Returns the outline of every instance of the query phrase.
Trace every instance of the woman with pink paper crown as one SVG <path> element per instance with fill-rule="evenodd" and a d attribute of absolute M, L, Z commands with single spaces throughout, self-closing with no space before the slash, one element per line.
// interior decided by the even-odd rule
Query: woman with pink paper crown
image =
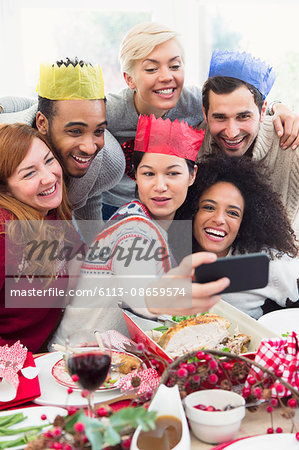
<path fill-rule="evenodd" d="M 49 243 L 52 235 L 59 236 L 59 225 L 50 226 L 43 221 L 63 220 L 71 218 L 66 199 L 66 192 L 62 177 L 62 170 L 58 162 L 54 157 L 51 150 L 37 131 L 26 125 L 22 124 L 4 125 L 0 126 L 0 345 L 12 344 L 19 340 L 32 352 L 37 352 L 53 330 L 60 316 L 63 297 L 56 303 L 57 299 L 37 294 L 37 289 L 43 290 L 48 288 L 65 290 L 68 282 L 66 265 L 61 261 L 51 263 L 47 253 L 45 258 L 40 261 L 35 261 L 31 267 L 28 261 L 28 252 L 25 248 L 31 239 L 47 239 Z M 53 276 L 49 283 L 49 278 L 31 274 L 38 273 L 38 266 L 42 267 L 42 274 L 46 275 L 48 269 Z M 34 299 L 33 292 L 34 288 L 36 295 Z"/>
<path fill-rule="evenodd" d="M 118 209 L 95 240 L 82 266 L 80 279 L 77 288 L 82 292 L 87 289 L 99 293 L 92 298 L 76 297 L 66 311 L 56 337 L 57 342 L 62 342 L 71 329 L 76 329 L 82 321 L 91 332 L 87 339 L 92 338 L 92 330 L 115 329 L 125 332 L 121 311 L 117 306 L 118 301 L 124 301 L 135 311 L 149 318 L 163 313 L 192 314 L 205 311 L 221 298 L 217 295 L 229 282 L 226 277 L 215 282 L 200 285 L 195 282 L 191 288 L 191 277 L 194 267 L 202 263 L 215 262 L 216 256 L 205 252 L 184 258 L 178 268 L 168 242 L 168 232 L 185 200 L 189 186 L 193 184 L 197 169 L 195 161 L 204 136 L 204 131 L 195 130 L 183 122 L 157 119 L 152 115 L 139 117 L 133 160 L 139 199 L 126 204 Z M 177 241 L 181 240 L 182 236 L 174 236 Z M 166 296 L 167 286 L 171 295 Z M 95 309 L 86 309 L 87 306 Z"/>

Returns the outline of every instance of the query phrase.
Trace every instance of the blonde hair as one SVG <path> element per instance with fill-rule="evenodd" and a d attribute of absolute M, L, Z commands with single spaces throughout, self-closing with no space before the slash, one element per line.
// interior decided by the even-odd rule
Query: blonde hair
<path fill-rule="evenodd" d="M 178 38 L 179 34 L 167 26 L 154 22 L 144 22 L 136 25 L 128 31 L 123 40 L 120 47 L 120 52 L 119 56 L 120 60 L 122 73 L 127 73 L 132 76 L 134 68 L 135 61 L 144 58 L 151 53 L 156 46 L 165 42 L 171 39 L 175 39 L 180 47 L 182 54 L 182 58 L 184 61 L 184 52 L 181 44 Z"/>

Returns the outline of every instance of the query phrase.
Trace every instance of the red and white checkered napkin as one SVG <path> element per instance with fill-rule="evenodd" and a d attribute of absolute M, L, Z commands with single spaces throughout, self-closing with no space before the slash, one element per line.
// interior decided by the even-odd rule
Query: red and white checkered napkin
<path fill-rule="evenodd" d="M 19 378 L 18 373 L 22 368 L 26 359 L 27 355 L 27 348 L 20 344 L 20 341 L 18 341 L 10 347 L 7 345 L 0 347 L 0 378 L 2 378 L 0 385 L 0 401 L 9 401 L 14 399 L 16 395 L 19 384 Z"/>
<path fill-rule="evenodd" d="M 286 338 L 272 339 L 264 339 L 261 343 L 255 358 L 255 362 L 259 363 L 262 366 L 274 372 L 279 371 L 281 374 L 281 378 L 289 383 L 298 390 L 299 388 L 299 344 L 298 340 L 299 336 L 294 332 Z M 268 386 L 271 388 L 273 396 L 278 396 L 282 397 L 291 395 L 291 392 L 286 388 L 281 392 L 277 393 L 276 386 L 280 381 L 276 379 L 275 383 Z M 256 367 L 252 366 L 249 375 L 252 375 L 259 380 L 263 378 L 267 380 L 267 374 L 264 374 L 262 370 Z M 245 387 L 250 386 L 246 380 Z"/>
<path fill-rule="evenodd" d="M 126 377 L 121 378 L 118 386 L 120 387 L 121 391 L 133 391 L 137 389 L 132 386 L 131 380 L 135 377 L 139 377 L 141 381 L 138 389 L 136 394 L 139 395 L 146 393 L 152 393 L 159 383 L 160 379 L 158 372 L 154 368 L 144 370 L 140 371 L 134 371 L 125 376 Z"/>

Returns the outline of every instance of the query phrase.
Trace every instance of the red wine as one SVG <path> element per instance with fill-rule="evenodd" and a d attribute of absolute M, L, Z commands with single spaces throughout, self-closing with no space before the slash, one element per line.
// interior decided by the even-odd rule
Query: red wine
<path fill-rule="evenodd" d="M 83 389 L 86 389 L 90 391 L 94 391 L 104 383 L 110 367 L 111 359 L 109 355 L 98 352 L 87 352 L 72 356 L 68 360 L 68 368 L 71 375 L 77 374 L 79 378 L 79 383 Z"/>

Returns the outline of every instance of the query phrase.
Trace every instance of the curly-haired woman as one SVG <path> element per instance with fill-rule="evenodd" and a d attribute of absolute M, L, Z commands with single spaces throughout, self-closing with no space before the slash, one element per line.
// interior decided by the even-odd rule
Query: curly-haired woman
<path fill-rule="evenodd" d="M 202 161 L 199 165 L 195 183 L 189 190 L 187 203 L 189 211 L 182 212 L 186 219 L 186 214 L 193 218 L 193 251 L 207 251 L 216 253 L 218 257 L 257 252 L 266 252 L 271 259 L 270 263 L 269 282 L 266 288 L 231 294 L 224 294 L 222 298 L 255 318 L 262 315 L 262 306 L 267 298 L 271 299 L 281 306 L 286 306 L 287 297 L 292 301 L 298 300 L 297 280 L 299 276 L 299 262 L 295 236 L 278 195 L 269 186 L 265 173 L 260 163 L 256 163 L 245 157 L 241 158 L 230 158 L 223 156 L 211 156 Z"/>

